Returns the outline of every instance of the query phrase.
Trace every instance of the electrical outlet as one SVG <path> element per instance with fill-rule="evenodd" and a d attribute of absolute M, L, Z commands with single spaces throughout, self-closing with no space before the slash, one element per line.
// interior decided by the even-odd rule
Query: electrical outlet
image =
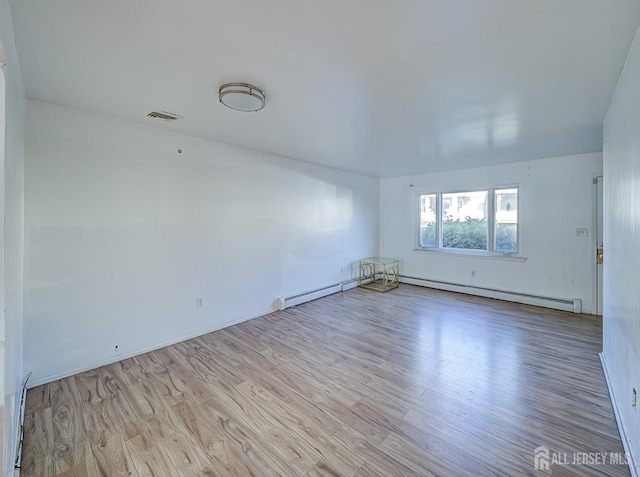
<path fill-rule="evenodd" d="M 474 270 L 471 271 L 471 276 L 474 277 L 476 277 L 476 271 Z"/>
<path fill-rule="evenodd" d="M 119 346 L 117 345 L 115 345 L 114 350 L 115 354 L 117 355 L 119 352 Z"/>
<path fill-rule="evenodd" d="M 203 299 L 202 297 L 198 297 L 197 299 L 196 297 L 196 309 L 200 309 L 203 308 L 204 304 Z"/>
<path fill-rule="evenodd" d="M 636 407 L 637 405 L 637 395 L 636 390 L 637 389 L 633 388 L 632 393 L 632 407 Z"/>

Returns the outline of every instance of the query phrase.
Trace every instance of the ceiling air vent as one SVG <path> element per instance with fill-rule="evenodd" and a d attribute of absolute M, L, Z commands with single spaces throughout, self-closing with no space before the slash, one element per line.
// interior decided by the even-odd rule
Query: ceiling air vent
<path fill-rule="evenodd" d="M 151 118 L 158 119 L 169 122 L 174 121 L 181 118 L 182 117 L 175 114 L 164 111 L 157 111 L 153 110 L 148 113 L 147 116 Z"/>

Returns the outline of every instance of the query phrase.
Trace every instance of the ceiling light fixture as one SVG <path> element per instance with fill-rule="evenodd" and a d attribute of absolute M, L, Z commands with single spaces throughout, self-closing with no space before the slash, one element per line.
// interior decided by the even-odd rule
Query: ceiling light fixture
<path fill-rule="evenodd" d="M 235 82 L 222 84 L 219 88 L 219 101 L 227 107 L 239 111 L 248 112 L 259 111 L 265 107 L 265 95 L 262 90 L 250 84 Z"/>

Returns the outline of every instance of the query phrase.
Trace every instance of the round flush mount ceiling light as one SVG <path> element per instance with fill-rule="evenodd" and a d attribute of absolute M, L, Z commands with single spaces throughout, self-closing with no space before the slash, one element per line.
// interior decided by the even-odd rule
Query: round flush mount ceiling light
<path fill-rule="evenodd" d="M 237 82 L 233 82 L 224 84 L 219 87 L 219 101 L 227 107 L 238 111 L 249 112 L 259 111 L 265 107 L 265 95 L 262 90 L 250 84 Z"/>

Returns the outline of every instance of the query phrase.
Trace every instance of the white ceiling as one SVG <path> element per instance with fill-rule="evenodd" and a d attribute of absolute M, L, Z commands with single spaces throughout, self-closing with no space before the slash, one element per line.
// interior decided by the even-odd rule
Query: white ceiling
<path fill-rule="evenodd" d="M 602 150 L 602 121 L 640 20 L 640 0 L 614 0 L 174 0 L 11 0 L 16 42 L 28 97 L 341 169 L 385 177 Z M 266 91 L 267 107 L 258 113 L 241 113 L 224 108 L 217 100 L 217 86 L 226 81 L 248 81 Z M 185 118 L 170 124 L 145 117 L 150 107 L 175 113 Z"/>

